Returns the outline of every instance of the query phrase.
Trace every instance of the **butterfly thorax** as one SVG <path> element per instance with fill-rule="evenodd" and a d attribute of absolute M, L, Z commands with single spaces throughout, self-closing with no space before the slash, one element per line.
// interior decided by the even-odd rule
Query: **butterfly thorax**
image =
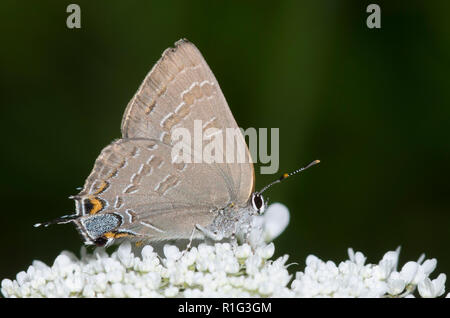
<path fill-rule="evenodd" d="M 215 239 L 218 240 L 236 237 L 245 241 L 248 234 L 250 233 L 252 221 L 258 214 L 253 208 L 250 203 L 241 206 L 231 203 L 226 207 L 216 212 L 217 214 L 212 223 L 206 227 L 206 230 L 211 232 Z"/>

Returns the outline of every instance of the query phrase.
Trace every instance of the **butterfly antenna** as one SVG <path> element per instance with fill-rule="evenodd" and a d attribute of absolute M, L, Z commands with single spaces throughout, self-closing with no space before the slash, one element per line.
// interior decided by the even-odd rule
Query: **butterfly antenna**
<path fill-rule="evenodd" d="M 260 192 L 259 190 L 259 194 L 261 194 L 269 188 L 275 184 L 280 182 L 288 178 L 315 165 L 321 162 L 319 161 L 321 160 L 314 160 L 314 161 L 310 163 L 306 166 L 296 170 L 290 173 L 285 173 L 278 179 L 265 186 Z"/>

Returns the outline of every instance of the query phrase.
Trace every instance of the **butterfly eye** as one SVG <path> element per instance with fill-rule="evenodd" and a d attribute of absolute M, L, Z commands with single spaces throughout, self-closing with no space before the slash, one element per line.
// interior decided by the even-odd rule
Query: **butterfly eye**
<path fill-rule="evenodd" d="M 261 194 L 257 193 L 253 193 L 251 201 L 253 209 L 260 214 L 262 214 L 264 211 L 265 206 L 264 201 L 264 200 Z"/>

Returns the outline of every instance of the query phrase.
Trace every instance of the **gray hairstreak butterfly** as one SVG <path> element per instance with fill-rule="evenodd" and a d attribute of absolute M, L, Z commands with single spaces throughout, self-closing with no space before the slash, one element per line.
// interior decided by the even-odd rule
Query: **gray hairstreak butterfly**
<path fill-rule="evenodd" d="M 231 239 L 241 237 L 245 240 L 251 230 L 252 218 L 263 213 L 266 206 L 262 194 L 268 187 L 319 162 L 315 160 L 307 166 L 290 174 L 285 174 L 258 192 L 254 191 L 254 170 L 249 151 L 216 79 L 199 51 L 192 43 L 184 39 L 175 43 L 175 47 L 167 49 L 148 74 L 125 110 L 121 125 L 122 138 L 113 142 L 102 150 L 80 193 L 71 197 L 75 200 L 76 212 L 36 226 L 74 222 L 86 245 L 108 246 L 118 238 L 126 238 L 138 242 L 147 242 L 178 239 L 209 238 L 214 240 Z M 215 129 L 218 134 L 230 128 L 238 131 L 230 142 L 239 149 L 244 149 L 246 161 L 226 160 L 228 150 L 214 154 L 215 158 L 224 159 L 211 162 L 197 160 L 202 155 L 190 146 L 186 148 L 194 158 L 193 162 L 176 161 L 173 157 L 173 128 L 182 127 L 189 132 L 195 129 L 194 120 L 202 120 L 201 130 Z"/>

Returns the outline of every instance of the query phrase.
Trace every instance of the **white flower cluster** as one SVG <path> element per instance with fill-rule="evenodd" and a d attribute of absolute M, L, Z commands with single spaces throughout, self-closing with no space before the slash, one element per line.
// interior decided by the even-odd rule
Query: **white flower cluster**
<path fill-rule="evenodd" d="M 110 255 L 102 248 L 95 249 L 93 253 L 87 253 L 83 246 L 80 259 L 68 251 L 62 252 L 55 260 L 51 267 L 39 261 L 34 261 L 27 271 L 18 272 L 15 280 L 4 279 L 1 283 L 1 293 L 6 297 L 413 297 L 416 287 L 420 297 L 438 297 L 444 294 L 446 275 L 442 274 L 432 281 L 429 276 L 436 266 L 436 259 L 424 260 L 423 256 L 416 262 L 408 262 L 397 272 L 397 268 L 400 249 L 386 253 L 378 264 L 365 264 L 367 258 L 361 253 L 349 249 L 349 259 L 337 265 L 331 261 L 325 262 L 313 255 L 307 257 L 305 271 L 296 273 L 294 277 L 287 270 L 287 255 L 274 260 L 269 259 L 274 255 L 274 243 L 251 248 L 248 244 L 234 245 L 227 243 L 218 243 L 211 245 L 203 243 L 188 250 L 181 251 L 174 245 L 165 245 L 160 253 L 156 252 L 152 246 L 148 245 L 134 252 L 129 242 L 124 242 Z M 289 213 L 286 207 L 280 204 L 272 204 L 264 216 L 256 221 L 262 226 L 264 239 L 270 240 L 279 235 L 289 223 Z"/>
<path fill-rule="evenodd" d="M 406 297 L 413 297 L 413 293 L 417 285 L 419 295 L 423 297 L 437 297 L 444 294 L 446 275 L 441 273 L 435 280 L 430 280 L 429 276 L 436 266 L 436 259 L 431 259 L 424 262 L 407 262 L 400 271 L 396 271 L 399 250 L 387 252 L 378 264 L 365 264 L 366 259 L 362 253 L 349 249 L 350 259 L 336 266 L 332 261 L 324 262 L 312 255 L 307 256 L 305 272 L 297 272 L 294 280 L 290 283 L 292 276 L 287 272 L 286 255 L 275 260 L 269 260 L 275 251 L 273 243 L 260 247 L 253 251 L 251 247 L 246 244 L 235 247 L 227 243 L 217 243 L 212 246 L 203 243 L 184 252 L 172 245 L 164 245 L 164 257 L 160 258 L 150 245 L 145 246 L 138 257 L 133 251 L 130 242 L 124 242 L 110 257 L 103 248 L 98 248 L 91 254 L 87 254 L 83 247 L 81 260 L 70 252 L 62 252 L 51 267 L 39 261 L 34 261 L 27 271 L 18 273 L 15 281 L 4 279 L 1 284 L 1 291 L 5 297 Z"/>
<path fill-rule="evenodd" d="M 354 252 L 352 248 L 348 248 L 349 260 L 342 262 L 338 265 L 331 261 L 325 262 L 313 255 L 308 256 L 306 260 L 306 267 L 304 272 L 297 272 L 291 287 L 297 296 L 304 297 L 414 297 L 413 293 L 417 286 L 420 297 L 438 297 L 444 294 L 445 288 L 446 274 L 440 274 L 435 280 L 430 280 L 429 275 L 435 270 L 437 263 L 436 259 L 430 259 L 423 262 L 424 256 L 423 254 L 417 262 L 412 261 L 405 263 L 399 272 L 397 268 L 400 248 L 395 251 L 390 251 L 386 253 L 378 264 L 365 264 L 367 258 L 360 252 Z"/>
<path fill-rule="evenodd" d="M 235 247 L 228 243 L 217 243 L 213 246 L 203 243 L 182 253 L 175 245 L 164 245 L 164 257 L 160 258 L 150 245 L 143 247 L 140 257 L 134 254 L 130 242 L 125 242 L 110 256 L 101 248 L 97 248 L 93 254 L 86 254 L 85 248 L 82 249 L 82 256 L 79 260 L 73 253 L 63 252 L 55 259 L 54 265 L 50 267 L 39 261 L 34 261 L 27 271 L 18 273 L 15 282 L 5 278 L 1 284 L 1 291 L 5 297 L 205 297 L 223 297 L 280 296 L 290 296 L 289 291 L 286 287 L 291 278 L 285 266 L 286 256 L 272 262 L 267 260 L 274 254 L 274 243 L 258 248 L 254 253 L 248 244 Z"/>

